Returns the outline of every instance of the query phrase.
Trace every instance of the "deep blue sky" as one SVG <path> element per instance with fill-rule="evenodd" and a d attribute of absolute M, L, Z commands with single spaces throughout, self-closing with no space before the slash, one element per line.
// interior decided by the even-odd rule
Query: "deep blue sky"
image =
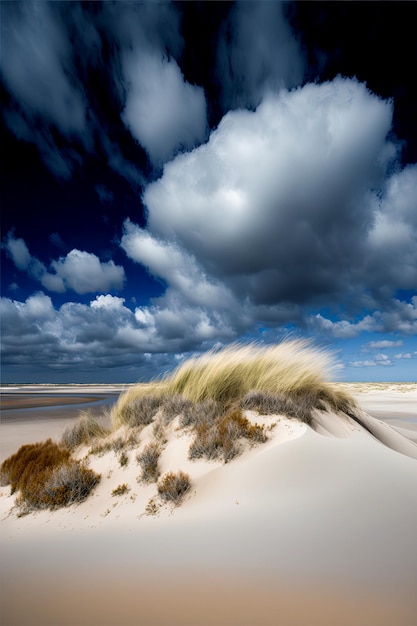
<path fill-rule="evenodd" d="M 417 380 L 417 102 L 415 90 L 417 4 L 412 2 L 118 2 L 1 2 L 0 84 L 2 104 L 1 130 L 2 282 L 2 382 L 135 382 L 169 371 L 187 355 L 235 341 L 274 342 L 289 334 L 311 337 L 317 345 L 334 350 L 338 364 L 335 374 L 341 380 Z"/>

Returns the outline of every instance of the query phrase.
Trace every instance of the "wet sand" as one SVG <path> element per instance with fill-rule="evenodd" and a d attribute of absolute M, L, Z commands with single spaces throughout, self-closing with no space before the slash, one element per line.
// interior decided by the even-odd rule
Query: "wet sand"
<path fill-rule="evenodd" d="M 89 393 L 79 393 L 78 389 L 74 389 L 64 394 L 62 386 L 58 391 L 48 389 L 48 392 L 38 391 L 34 392 L 22 391 L 1 394 L 0 429 L 0 462 L 15 452 L 21 445 L 41 441 L 49 438 L 58 441 L 67 425 L 73 423 L 79 416 L 82 411 L 88 411 L 96 417 L 102 417 L 103 421 L 107 426 L 110 420 L 108 413 L 120 394 L 120 390 L 104 390 L 100 393 L 95 393 L 96 387 Z"/>

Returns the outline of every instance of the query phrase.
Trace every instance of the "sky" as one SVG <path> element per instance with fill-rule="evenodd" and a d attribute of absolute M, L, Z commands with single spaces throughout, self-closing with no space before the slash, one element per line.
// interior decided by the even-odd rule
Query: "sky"
<path fill-rule="evenodd" d="M 417 100 L 415 86 L 417 5 L 412 2 L 157 2 L 140 2 L 1 2 L 0 76 L 1 108 L 1 366 L 1 383 L 116 383 L 144 381 L 166 374 L 189 356 L 237 342 L 275 343 L 289 337 L 304 337 L 335 355 L 334 378 L 343 381 L 417 381 Z"/>

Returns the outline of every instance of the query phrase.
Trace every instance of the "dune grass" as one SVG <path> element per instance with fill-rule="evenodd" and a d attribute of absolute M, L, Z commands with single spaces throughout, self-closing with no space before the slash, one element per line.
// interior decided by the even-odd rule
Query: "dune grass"
<path fill-rule="evenodd" d="M 275 397 L 276 405 L 294 417 L 298 417 L 307 423 L 314 408 L 324 409 L 328 407 L 334 410 L 347 412 L 355 403 L 349 394 L 328 380 L 332 367 L 332 357 L 326 352 L 314 347 L 307 340 L 295 339 L 270 346 L 262 346 L 255 344 L 229 346 L 220 351 L 211 351 L 201 356 L 189 359 L 163 380 L 133 387 L 121 396 L 113 409 L 112 418 L 114 426 L 130 423 L 132 411 L 143 412 L 142 405 L 151 404 L 160 408 L 168 397 L 176 395 L 191 403 L 215 402 L 225 410 L 240 402 L 251 393 L 265 394 Z M 251 403 L 252 408 L 256 408 L 253 397 Z M 135 419 L 141 420 L 140 416 Z"/>
<path fill-rule="evenodd" d="M 81 412 L 76 422 L 67 426 L 64 431 L 61 438 L 61 445 L 70 451 L 72 451 L 81 445 L 90 443 L 93 439 L 101 439 L 107 436 L 110 432 L 110 430 L 104 427 L 98 420 L 93 417 L 89 411 Z"/>

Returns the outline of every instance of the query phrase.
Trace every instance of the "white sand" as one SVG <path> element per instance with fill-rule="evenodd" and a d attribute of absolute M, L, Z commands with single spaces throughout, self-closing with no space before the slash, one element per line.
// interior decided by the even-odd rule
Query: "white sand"
<path fill-rule="evenodd" d="M 156 517 L 144 515 L 146 504 L 156 492 L 155 486 L 144 487 L 135 480 L 141 471 L 132 454 L 127 468 L 121 468 L 113 453 L 92 460 L 91 467 L 102 473 L 102 481 L 84 504 L 53 512 L 43 511 L 19 518 L 10 509 L 13 503 L 8 487 L 1 488 L 0 507 L 1 592 L 3 626 L 48 626 L 209 625 L 265 626 L 274 624 L 407 626 L 417 623 L 417 540 L 417 461 L 409 456 L 417 447 L 384 422 L 362 415 L 368 427 L 385 440 L 386 445 L 346 417 L 317 414 L 315 429 L 285 418 L 265 418 L 265 422 L 278 421 L 269 442 L 249 450 L 229 464 L 186 460 L 190 439 L 172 425 L 161 461 L 162 472 L 181 469 L 189 473 L 193 488 L 180 508 L 161 507 Z M 417 397 L 417 388 L 402 392 L 388 389 L 397 396 L 397 411 Z M 112 497 L 111 490 L 125 482 L 131 489 L 125 496 Z M 366 397 L 381 401 L 381 395 L 371 390 Z M 141 434 L 142 445 L 146 445 L 147 431 Z"/>

